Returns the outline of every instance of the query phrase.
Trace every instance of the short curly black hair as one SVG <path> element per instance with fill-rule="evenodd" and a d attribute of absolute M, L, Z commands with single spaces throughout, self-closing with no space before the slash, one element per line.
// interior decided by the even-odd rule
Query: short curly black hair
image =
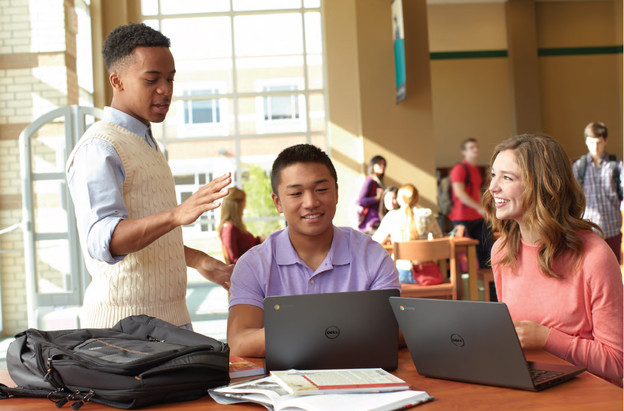
<path fill-rule="evenodd" d="M 278 156 L 272 165 L 271 176 L 271 182 L 273 193 L 278 194 L 277 190 L 280 180 L 280 172 L 286 167 L 296 163 L 317 163 L 325 165 L 337 184 L 338 179 L 336 170 L 329 156 L 321 149 L 311 144 L 298 144 L 284 149 Z"/>
<path fill-rule="evenodd" d="M 103 45 L 102 52 L 107 69 L 110 71 L 111 67 L 121 60 L 132 54 L 136 47 L 170 47 L 170 39 L 158 31 L 142 23 L 132 23 L 120 26 L 111 31 L 105 40 Z"/>

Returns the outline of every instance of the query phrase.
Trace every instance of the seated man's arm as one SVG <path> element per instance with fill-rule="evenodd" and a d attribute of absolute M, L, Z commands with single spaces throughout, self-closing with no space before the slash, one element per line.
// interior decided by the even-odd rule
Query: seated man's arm
<path fill-rule="evenodd" d="M 254 305 L 241 304 L 232 306 L 229 311 L 227 326 L 227 340 L 231 354 L 244 357 L 265 357 L 265 349 L 264 314 L 262 309 Z"/>

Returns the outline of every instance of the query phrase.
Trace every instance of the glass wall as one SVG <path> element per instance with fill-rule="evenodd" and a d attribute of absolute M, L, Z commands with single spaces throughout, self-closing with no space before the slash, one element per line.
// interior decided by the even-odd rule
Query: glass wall
<path fill-rule="evenodd" d="M 169 37 L 176 64 L 174 99 L 166 121 L 153 125 L 154 134 L 165 151 L 175 177 L 179 201 L 183 201 L 200 186 L 224 172 L 232 172 L 235 184 L 248 193 L 245 221 L 251 232 L 257 235 L 266 235 L 284 225 L 270 201 L 269 171 L 274 158 L 285 147 L 299 143 L 313 143 L 324 149 L 328 148 L 326 113 L 326 100 L 320 0 L 142 0 L 143 21 Z M 216 232 L 219 216 L 219 209 L 205 214 L 194 225 L 183 228 L 186 243 L 201 249 L 221 259 L 221 246 Z"/>

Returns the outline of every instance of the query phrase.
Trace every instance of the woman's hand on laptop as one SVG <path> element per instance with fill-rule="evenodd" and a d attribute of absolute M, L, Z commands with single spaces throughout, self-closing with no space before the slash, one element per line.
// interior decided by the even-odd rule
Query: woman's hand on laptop
<path fill-rule="evenodd" d="M 542 349 L 544 346 L 548 336 L 550 328 L 531 321 L 514 321 L 514 326 L 520 342 L 523 349 Z"/>

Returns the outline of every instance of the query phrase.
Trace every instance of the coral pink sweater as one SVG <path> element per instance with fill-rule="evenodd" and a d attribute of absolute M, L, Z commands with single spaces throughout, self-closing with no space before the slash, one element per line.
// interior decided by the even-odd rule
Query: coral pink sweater
<path fill-rule="evenodd" d="M 528 320 L 550 327 L 549 335 L 543 349 L 574 364 L 587 367 L 588 371 L 622 386 L 623 368 L 623 291 L 622 276 L 614 254 L 605 242 L 595 233 L 585 232 L 580 234 L 584 248 L 584 258 L 579 268 L 573 272 L 565 270 L 567 258 L 563 258 L 555 262 L 554 268 L 563 278 L 548 277 L 540 272 L 537 260 L 538 247 L 522 243 L 517 262 L 517 274 L 510 268 L 496 264 L 502 254 L 497 257 L 500 240 L 495 243 L 492 253 L 493 269 L 498 299 L 507 304 L 512 319 L 516 321 Z"/>

